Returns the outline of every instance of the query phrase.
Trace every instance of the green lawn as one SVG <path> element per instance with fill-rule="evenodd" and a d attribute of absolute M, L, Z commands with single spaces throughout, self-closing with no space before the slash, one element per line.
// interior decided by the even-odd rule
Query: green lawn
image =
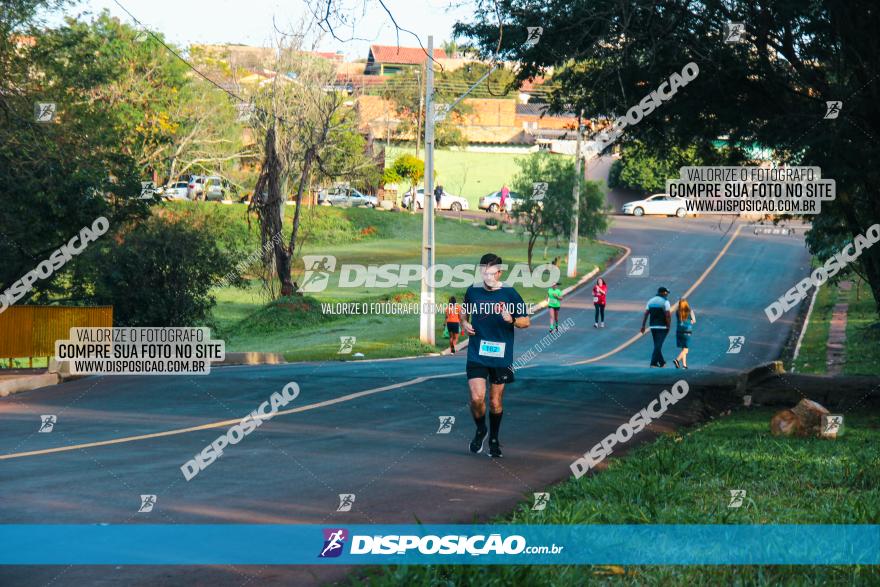
<path fill-rule="evenodd" d="M 880 416 L 863 413 L 847 413 L 845 434 L 834 441 L 805 438 L 773 438 L 768 431 L 773 408 L 743 410 L 691 430 L 668 434 L 629 453 L 625 458 L 610 460 L 608 469 L 598 475 L 569 480 L 549 489 L 551 499 L 545 511 L 531 511 L 531 493 L 513 513 L 495 523 L 534 524 L 864 524 L 880 522 L 880 423 Z M 371 575 L 352 580 L 352 584 L 432 586 L 437 585 L 659 585 L 880 585 L 880 567 L 836 566 L 536 566 L 440 566 L 398 566 L 374 571 Z M 731 488 L 747 491 L 742 508 L 728 508 Z"/>
<path fill-rule="evenodd" d="M 504 183 L 510 185 L 518 171 L 516 159 L 525 155 L 510 153 L 496 153 L 470 152 L 448 149 L 436 149 L 435 154 L 436 179 L 447 192 L 465 197 L 468 201 L 472 210 L 476 210 L 480 197 L 500 189 Z M 404 153 L 415 154 L 415 147 L 392 146 L 386 153 L 386 166 L 390 165 L 396 157 Z M 420 150 L 420 158 L 424 158 L 424 150 Z"/>
<path fill-rule="evenodd" d="M 320 314 L 320 303 L 355 301 L 361 302 L 394 299 L 405 302 L 418 302 L 419 283 L 411 282 L 408 287 L 387 289 L 340 288 L 335 277 L 327 289 L 313 296 L 309 308 L 293 307 L 286 300 L 265 309 L 267 300 L 256 281 L 252 281 L 248 289 L 224 288 L 213 292 L 218 301 L 213 313 L 214 322 L 229 351 L 282 352 L 288 360 L 329 360 L 350 357 L 337 354 L 340 336 L 355 336 L 358 342 L 353 352 L 363 352 L 366 358 L 403 356 L 446 348 L 447 341 L 442 337 L 443 321 L 439 315 L 436 320 L 438 346 L 426 349 L 418 340 L 418 315 L 325 317 L 314 321 L 312 314 Z M 359 225 L 372 226 L 371 221 L 381 228 L 382 238 L 373 237 L 351 242 L 308 242 L 302 253 L 332 255 L 337 258 L 337 267 L 343 263 L 374 265 L 389 263 L 421 263 L 421 216 L 402 213 L 358 210 L 342 212 L 356 215 Z M 463 263 L 475 264 L 483 254 L 490 251 L 499 255 L 509 264 L 526 262 L 526 242 L 517 234 L 487 230 L 482 224 L 439 217 L 436 224 L 436 262 L 452 265 Z M 579 276 L 598 266 L 603 267 L 619 252 L 615 247 L 583 240 L 580 245 Z M 543 242 L 536 246 L 533 262 L 537 264 L 550 262 L 558 256 L 563 267 L 568 243 L 550 241 L 545 252 Z M 527 302 L 538 302 L 546 297 L 546 289 L 517 287 Z M 441 288 L 435 295 L 439 304 L 455 294 L 460 302 L 465 290 Z M 565 287 L 577 280 L 561 277 L 561 285 Z M 295 280 L 301 280 L 302 264 L 293 275 Z"/>
<path fill-rule="evenodd" d="M 880 375 L 880 320 L 877 313 L 877 306 L 868 285 L 864 282 L 857 280 L 849 294 L 849 304 L 846 334 L 847 340 L 846 347 L 847 359 L 843 372 L 847 375 Z M 857 300 L 856 284 L 859 284 Z"/>

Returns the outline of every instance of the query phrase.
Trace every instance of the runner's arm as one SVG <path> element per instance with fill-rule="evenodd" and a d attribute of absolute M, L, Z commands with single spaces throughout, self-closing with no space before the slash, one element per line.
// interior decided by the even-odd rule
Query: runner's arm
<path fill-rule="evenodd" d="M 649 313 L 650 312 L 646 309 L 644 313 L 642 322 L 640 330 L 641 333 L 644 333 L 647 320 Z"/>

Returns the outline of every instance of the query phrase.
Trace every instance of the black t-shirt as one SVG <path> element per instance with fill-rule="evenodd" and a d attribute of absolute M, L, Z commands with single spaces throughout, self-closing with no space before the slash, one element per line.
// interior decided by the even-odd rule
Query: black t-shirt
<path fill-rule="evenodd" d="M 470 315 L 470 321 L 476 333 L 470 337 L 468 348 L 468 362 L 474 363 L 490 367 L 509 367 L 513 362 L 514 325 L 501 318 L 502 304 L 514 319 L 528 315 L 528 307 L 514 288 L 505 286 L 497 290 L 488 290 L 481 285 L 469 287 L 464 297 L 464 313 Z"/>

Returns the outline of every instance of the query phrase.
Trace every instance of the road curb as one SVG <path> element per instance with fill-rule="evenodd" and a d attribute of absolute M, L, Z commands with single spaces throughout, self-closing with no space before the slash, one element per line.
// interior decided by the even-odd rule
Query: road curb
<path fill-rule="evenodd" d="M 782 360 L 774 360 L 760 365 L 738 375 L 736 386 L 736 395 L 741 397 L 747 394 L 748 389 L 772 377 L 785 373 Z"/>
<path fill-rule="evenodd" d="M 227 352 L 223 361 L 213 363 L 213 366 L 234 365 L 265 365 L 286 364 L 283 354 L 279 353 L 259 352 Z"/>
<path fill-rule="evenodd" d="M 45 373 L 37 375 L 27 375 L 0 381 L 0 397 L 6 397 L 13 394 L 58 384 L 62 378 L 56 373 Z"/>

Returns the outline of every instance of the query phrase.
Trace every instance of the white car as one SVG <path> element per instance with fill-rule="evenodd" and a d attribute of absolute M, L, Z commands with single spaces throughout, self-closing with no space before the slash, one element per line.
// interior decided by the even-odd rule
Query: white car
<path fill-rule="evenodd" d="M 647 214 L 675 216 L 682 217 L 686 216 L 685 200 L 678 198 L 674 198 L 664 193 L 658 193 L 644 199 L 626 203 L 622 208 L 623 214 L 638 216 L 642 216 Z"/>
<path fill-rule="evenodd" d="M 450 194 L 444 190 L 441 197 L 439 208 L 445 210 L 460 211 L 469 209 L 468 201 L 464 198 Z M 424 188 L 418 188 L 416 192 L 415 204 L 417 209 L 423 209 L 424 205 Z M 409 208 L 412 200 L 412 190 L 404 196 L 402 203 L 405 208 Z"/>
<path fill-rule="evenodd" d="M 497 213 L 500 209 L 501 191 L 497 191 L 480 198 L 478 207 L 491 213 Z M 515 206 L 521 203 L 522 199 L 520 195 L 511 191 L 505 203 L 505 208 L 509 214 Z"/>
<path fill-rule="evenodd" d="M 169 183 L 164 189 L 162 193 L 163 198 L 167 200 L 188 200 L 188 182 L 184 181 L 178 181 L 180 182 Z"/>

